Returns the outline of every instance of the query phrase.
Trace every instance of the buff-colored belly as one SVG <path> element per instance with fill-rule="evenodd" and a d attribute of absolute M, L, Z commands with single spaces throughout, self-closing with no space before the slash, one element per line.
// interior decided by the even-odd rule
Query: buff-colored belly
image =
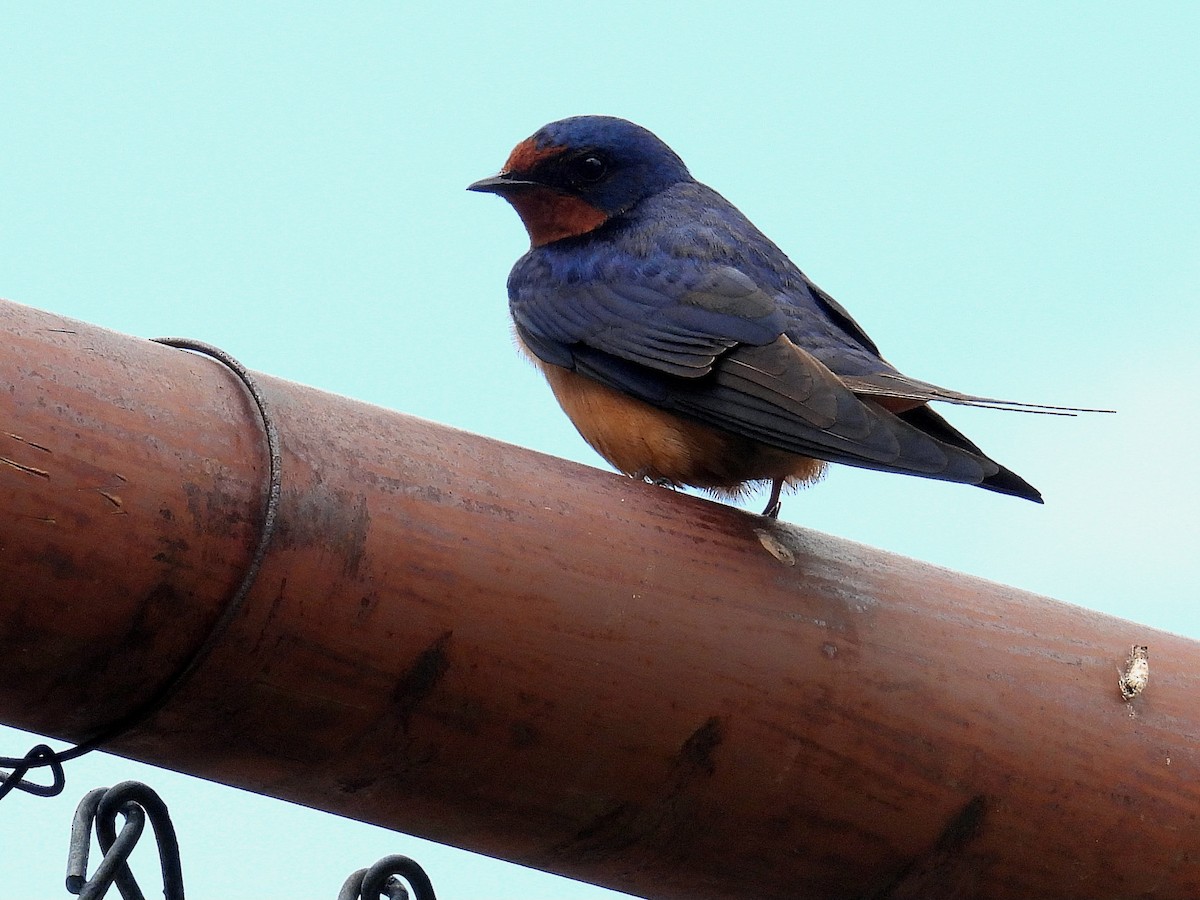
<path fill-rule="evenodd" d="M 780 479 L 794 485 L 817 480 L 825 467 L 823 462 L 772 448 L 752 440 L 676 416 L 571 371 L 544 363 L 530 356 L 547 379 L 558 402 L 582 436 L 608 462 L 625 474 L 707 489 L 726 495 L 739 495 L 753 482 Z"/>

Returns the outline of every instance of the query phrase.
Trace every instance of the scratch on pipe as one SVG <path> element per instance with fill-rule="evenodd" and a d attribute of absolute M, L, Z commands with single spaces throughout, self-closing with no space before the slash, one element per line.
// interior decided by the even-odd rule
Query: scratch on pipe
<path fill-rule="evenodd" d="M 1120 675 L 1118 683 L 1122 698 L 1126 701 L 1130 701 L 1142 693 L 1147 686 L 1149 676 L 1148 645 L 1133 645 L 1123 670 Z"/>
<path fill-rule="evenodd" d="M 4 464 L 12 467 L 20 471 L 47 479 L 50 477 L 49 473 L 43 470 L 33 467 L 21 464 L 5 457 L 0 457 L 0 464 Z"/>
<path fill-rule="evenodd" d="M 15 433 L 5 432 L 6 436 L 41 451 L 48 453 L 52 452 L 49 448 L 27 439 Z"/>
<path fill-rule="evenodd" d="M 117 495 L 108 492 L 100 488 L 94 488 L 96 492 L 110 502 L 115 508 L 112 514 L 125 514 L 121 498 Z"/>

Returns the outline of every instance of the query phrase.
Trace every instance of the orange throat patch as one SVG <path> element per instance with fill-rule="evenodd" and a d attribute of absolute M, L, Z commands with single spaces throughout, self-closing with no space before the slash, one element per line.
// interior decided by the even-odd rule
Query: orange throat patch
<path fill-rule="evenodd" d="M 540 187 L 526 187 L 508 192 L 505 197 L 519 215 L 529 235 L 532 246 L 537 247 L 562 239 L 586 234 L 603 224 L 608 218 L 605 213 L 583 200 L 552 189 Z"/>

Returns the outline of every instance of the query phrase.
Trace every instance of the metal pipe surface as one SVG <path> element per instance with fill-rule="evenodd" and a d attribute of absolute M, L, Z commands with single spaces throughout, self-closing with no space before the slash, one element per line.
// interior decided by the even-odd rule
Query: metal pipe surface
<path fill-rule="evenodd" d="M 284 440 L 280 525 L 253 592 L 217 647 L 164 709 L 108 747 L 112 752 L 650 898 L 1192 898 L 1200 896 L 1200 647 L 1193 641 L 273 378 L 259 378 Z M 240 577 L 258 536 L 267 466 L 261 423 L 242 385 L 213 360 L 0 301 L 0 721 L 63 739 L 79 739 L 138 705 L 202 642 Z M 1117 686 L 1132 644 L 1150 646 L 1150 684 L 1127 702 Z"/>

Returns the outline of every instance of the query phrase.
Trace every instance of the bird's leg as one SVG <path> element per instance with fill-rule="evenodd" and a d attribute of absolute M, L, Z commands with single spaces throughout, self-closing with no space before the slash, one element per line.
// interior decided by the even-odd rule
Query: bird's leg
<path fill-rule="evenodd" d="M 773 479 L 771 493 L 767 505 L 762 514 L 762 515 L 773 519 L 777 519 L 781 509 L 781 503 L 780 498 L 782 489 L 785 483 L 784 479 L 777 478 Z"/>

